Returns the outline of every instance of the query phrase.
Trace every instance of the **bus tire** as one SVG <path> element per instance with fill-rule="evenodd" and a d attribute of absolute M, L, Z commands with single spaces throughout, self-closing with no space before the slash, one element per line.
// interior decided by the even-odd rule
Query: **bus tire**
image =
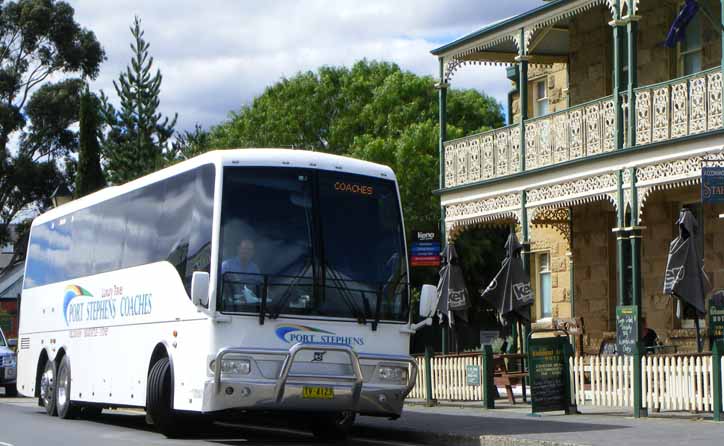
<path fill-rule="evenodd" d="M 172 385 L 171 365 L 168 357 L 161 357 L 154 364 L 149 374 L 147 388 L 147 399 L 146 410 L 158 431 L 170 438 L 177 437 L 182 433 L 181 429 L 183 425 L 178 418 L 179 418 L 172 408 L 171 393 Z"/>
<path fill-rule="evenodd" d="M 78 413 L 78 406 L 71 401 L 71 369 L 69 356 L 65 355 L 62 359 L 58 368 L 55 390 L 56 394 L 56 404 L 58 416 L 63 419 L 71 419 L 76 417 Z"/>
<path fill-rule="evenodd" d="M 40 386 L 40 400 L 41 404 L 45 409 L 48 415 L 53 416 L 57 416 L 56 397 L 56 392 L 55 392 L 57 369 L 54 361 L 50 360 L 47 360 L 44 367 L 43 374 L 41 375 Z"/>
<path fill-rule="evenodd" d="M 354 423 L 356 415 L 353 411 L 344 411 L 336 414 L 314 417 L 312 424 L 312 432 L 316 440 L 333 442 L 345 440 L 349 434 Z"/>

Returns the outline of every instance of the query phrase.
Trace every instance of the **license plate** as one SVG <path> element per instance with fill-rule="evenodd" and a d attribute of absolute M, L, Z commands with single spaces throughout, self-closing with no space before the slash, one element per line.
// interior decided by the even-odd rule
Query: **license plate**
<path fill-rule="evenodd" d="M 302 398 L 307 399 L 334 399 L 334 392 L 333 388 L 329 387 L 308 386 L 304 386 L 302 390 Z"/>

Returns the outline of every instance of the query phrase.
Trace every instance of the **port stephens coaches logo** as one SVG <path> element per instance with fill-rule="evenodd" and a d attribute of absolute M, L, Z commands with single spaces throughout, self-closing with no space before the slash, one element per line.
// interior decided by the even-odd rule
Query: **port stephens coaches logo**
<path fill-rule="evenodd" d="M 311 343 L 334 344 L 354 346 L 360 346 L 365 344 L 363 336 L 340 336 L 332 332 L 313 327 L 294 324 L 279 324 L 275 330 L 277 337 L 286 343 L 294 344 L 299 343 Z"/>
<path fill-rule="evenodd" d="M 70 285 L 65 288 L 63 310 L 65 321 L 68 326 L 87 321 L 111 321 L 119 319 L 124 320 L 128 318 L 150 314 L 152 310 L 152 293 L 126 295 L 123 291 L 123 287 L 115 285 L 101 290 L 101 297 L 97 297 L 81 286 L 75 285 Z"/>

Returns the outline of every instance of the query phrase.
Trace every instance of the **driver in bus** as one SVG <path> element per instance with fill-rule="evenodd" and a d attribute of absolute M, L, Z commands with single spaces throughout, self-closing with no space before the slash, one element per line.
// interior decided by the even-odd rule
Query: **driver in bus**
<path fill-rule="evenodd" d="M 232 304 L 249 303 L 255 303 L 259 301 L 257 296 L 261 293 L 259 287 L 263 281 L 258 267 L 252 259 L 255 251 L 255 246 L 253 240 L 245 238 L 240 241 L 237 251 L 237 256 L 223 261 L 221 268 L 222 276 L 228 291 L 225 295 L 227 301 L 231 301 Z M 226 276 L 225 273 L 234 273 Z"/>

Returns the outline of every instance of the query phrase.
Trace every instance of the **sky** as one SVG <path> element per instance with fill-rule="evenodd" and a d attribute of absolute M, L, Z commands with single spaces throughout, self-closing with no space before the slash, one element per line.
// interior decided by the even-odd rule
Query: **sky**
<path fill-rule="evenodd" d="M 66 0 L 75 8 L 76 19 L 82 26 L 93 31 L 105 49 L 107 58 L 92 86 L 93 91 L 103 90 L 114 102 L 117 97 L 112 83 L 130 61 L 130 26 L 135 15 L 140 17 L 155 65 L 162 72 L 161 112 L 167 115 L 179 114 L 177 130 L 190 130 L 198 123 L 205 128 L 223 122 L 231 111 L 237 111 L 280 79 L 323 66 L 350 66 L 363 58 L 397 63 L 403 69 L 421 75 L 438 76 L 438 61 L 429 51 L 495 21 L 519 14 L 544 4 L 542 0 L 190 0 Z M 452 88 L 474 88 L 491 95 L 504 105 L 510 85 L 503 68 L 474 66 L 458 71 L 452 81 Z"/>

